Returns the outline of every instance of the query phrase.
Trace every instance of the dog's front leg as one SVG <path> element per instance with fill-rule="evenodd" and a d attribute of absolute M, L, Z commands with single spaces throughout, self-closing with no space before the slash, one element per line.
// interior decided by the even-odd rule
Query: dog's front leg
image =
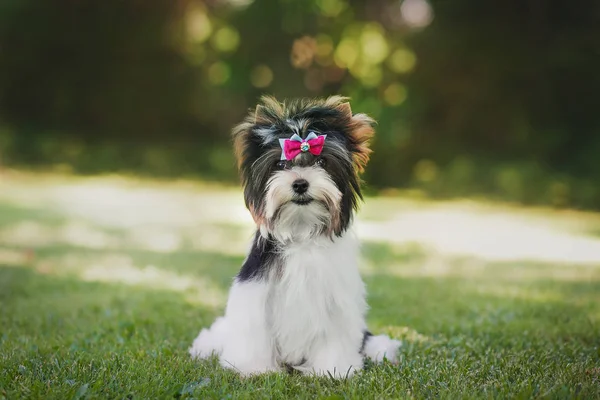
<path fill-rule="evenodd" d="M 228 333 L 227 338 L 223 345 L 223 350 L 220 357 L 220 362 L 222 366 L 235 369 L 243 375 L 249 375 L 278 370 L 275 360 L 273 340 L 267 325 L 266 310 L 266 304 L 269 288 L 266 281 L 251 280 L 242 282 L 235 281 L 230 291 L 225 317 L 228 322 Z"/>
<path fill-rule="evenodd" d="M 224 367 L 236 370 L 243 375 L 250 375 L 279 370 L 275 362 L 273 341 L 267 326 L 266 311 L 266 301 L 268 293 L 268 285 L 266 281 L 241 281 L 236 280 L 230 290 L 225 316 L 217 320 L 210 329 L 203 330 L 196 340 L 190 352 L 194 356 L 202 358 L 211 353 L 219 356 L 220 364 Z"/>

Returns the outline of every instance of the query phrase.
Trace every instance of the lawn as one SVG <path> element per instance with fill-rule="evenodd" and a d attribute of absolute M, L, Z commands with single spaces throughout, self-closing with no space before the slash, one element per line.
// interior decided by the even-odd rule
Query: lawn
<path fill-rule="evenodd" d="M 223 311 L 229 285 L 243 258 L 252 227 L 238 189 L 197 183 L 144 181 L 116 177 L 74 178 L 14 173 L 0 175 L 0 398 L 330 398 L 409 398 L 416 397 L 600 398 L 600 216 L 592 213 L 532 209 L 470 201 L 435 202 L 398 197 L 369 198 L 357 223 L 357 233 L 364 240 L 362 270 L 368 288 L 371 310 L 368 319 L 371 329 L 403 340 L 400 365 L 370 365 L 354 378 L 342 380 L 275 374 L 243 379 L 211 362 L 193 362 L 186 352 L 197 333 Z"/>

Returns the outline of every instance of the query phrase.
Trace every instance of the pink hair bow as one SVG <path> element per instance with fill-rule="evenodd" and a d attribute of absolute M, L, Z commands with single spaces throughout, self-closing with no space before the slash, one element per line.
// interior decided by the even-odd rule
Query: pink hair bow
<path fill-rule="evenodd" d="M 309 152 L 314 155 L 320 155 L 322 151 L 325 139 L 327 135 L 317 135 L 313 132 L 310 132 L 304 140 L 297 134 L 292 135 L 291 139 L 279 139 L 279 142 L 282 149 L 281 160 L 291 160 L 302 152 Z"/>

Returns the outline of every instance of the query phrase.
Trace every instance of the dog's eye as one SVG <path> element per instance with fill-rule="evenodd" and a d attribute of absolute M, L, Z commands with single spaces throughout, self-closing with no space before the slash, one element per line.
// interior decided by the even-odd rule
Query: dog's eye
<path fill-rule="evenodd" d="M 318 158 L 316 162 L 317 165 L 321 167 L 325 167 L 326 163 L 326 160 L 323 158 Z"/>
<path fill-rule="evenodd" d="M 276 164 L 277 169 L 282 170 L 286 168 L 287 166 L 287 161 L 283 160 L 279 161 Z"/>

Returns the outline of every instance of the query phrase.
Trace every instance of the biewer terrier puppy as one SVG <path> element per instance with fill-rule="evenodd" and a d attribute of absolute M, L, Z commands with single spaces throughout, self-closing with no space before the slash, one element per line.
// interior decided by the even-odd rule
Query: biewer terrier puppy
<path fill-rule="evenodd" d="M 231 287 L 224 317 L 217 319 L 210 328 L 203 329 L 193 343 L 189 353 L 197 359 L 217 355 L 222 366 L 234 369 L 245 375 L 284 370 L 296 370 L 306 373 L 346 377 L 361 369 L 365 357 L 377 362 L 387 359 L 395 363 L 400 342 L 383 335 L 375 336 L 368 331 L 365 320 L 366 311 L 365 288 L 358 269 L 358 244 L 350 229 L 357 206 L 362 198 L 359 177 L 369 158 L 368 142 L 374 133 L 374 121 L 365 114 L 353 114 L 346 98 L 336 96 L 323 100 L 301 100 L 282 104 L 267 96 L 246 119 L 233 130 L 234 145 L 243 183 L 245 202 L 256 223 L 257 229 L 249 253 Z"/>

